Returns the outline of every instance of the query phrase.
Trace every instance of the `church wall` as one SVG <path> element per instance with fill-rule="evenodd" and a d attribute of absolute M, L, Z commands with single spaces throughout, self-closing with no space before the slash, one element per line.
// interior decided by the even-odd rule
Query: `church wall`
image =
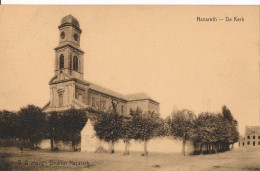
<path fill-rule="evenodd" d="M 75 83 L 75 98 L 80 101 L 87 105 L 88 105 L 88 86 L 83 85 L 78 83 Z M 81 98 L 80 96 L 81 94 Z"/>
<path fill-rule="evenodd" d="M 76 87 L 75 92 L 75 98 L 80 101 L 84 103 L 85 104 L 86 104 L 85 95 L 86 97 L 85 90 L 80 88 Z"/>
<path fill-rule="evenodd" d="M 121 114 L 125 116 L 127 115 L 128 117 L 129 113 L 127 113 L 127 103 L 123 102 L 119 102 L 117 106 L 117 110 L 119 114 Z"/>
<path fill-rule="evenodd" d="M 159 113 L 159 104 L 155 103 L 150 100 L 149 101 L 148 106 L 148 110 L 152 112 L 155 111 L 153 112 Z"/>
<path fill-rule="evenodd" d="M 105 110 L 103 111 L 112 110 L 112 96 L 105 95 L 97 92 L 90 91 L 88 94 L 88 105 L 93 108 L 96 109 Z M 126 102 L 125 102 L 121 100 L 117 99 L 118 100 L 114 100 L 114 104 L 115 102 L 117 105 L 117 112 L 120 114 L 126 115 L 127 113 L 127 106 Z M 93 98 L 95 98 L 95 103 L 93 106 Z M 123 107 L 123 112 L 122 109 L 122 105 Z"/>
<path fill-rule="evenodd" d="M 89 92 L 88 101 L 88 105 L 93 108 L 96 109 L 98 109 L 98 105 L 96 104 L 100 101 L 99 96 L 99 94 L 91 92 Z M 93 99 L 94 97 L 94 101 Z"/>
<path fill-rule="evenodd" d="M 137 107 L 141 109 L 143 112 L 147 112 L 148 110 L 148 100 L 134 100 L 136 101 L 131 101 L 127 103 L 127 113 L 130 113 L 130 109 L 135 110 L 137 109 Z"/>
<path fill-rule="evenodd" d="M 47 111 L 45 112 L 54 111 L 65 110 L 71 108 L 72 102 L 72 100 L 75 95 L 75 85 L 74 81 L 70 81 L 66 82 L 62 82 L 58 84 L 54 84 L 50 86 L 50 105 Z M 61 107 L 60 105 L 59 94 L 62 94 L 63 103 Z"/>

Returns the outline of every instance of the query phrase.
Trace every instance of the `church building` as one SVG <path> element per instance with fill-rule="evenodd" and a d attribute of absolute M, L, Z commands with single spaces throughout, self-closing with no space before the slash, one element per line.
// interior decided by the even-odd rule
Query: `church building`
<path fill-rule="evenodd" d="M 134 110 L 138 107 L 142 109 L 143 113 L 149 111 L 159 113 L 159 103 L 146 94 L 144 93 L 140 93 L 128 95 L 124 95 L 85 80 L 84 79 L 84 51 L 80 47 L 81 35 L 82 31 L 77 19 L 71 15 L 69 15 L 62 18 L 60 25 L 58 27 L 60 33 L 59 38 L 59 45 L 55 49 L 55 76 L 49 81 L 50 89 L 50 100 L 43 108 L 44 112 L 57 111 L 61 111 L 73 108 L 80 109 L 90 107 L 105 111 L 111 108 L 113 100 L 117 105 L 118 113 L 126 116 L 129 115 L 130 109 Z"/>
<path fill-rule="evenodd" d="M 149 111 L 159 113 L 159 103 L 146 94 L 144 93 L 140 93 L 128 95 L 124 95 L 85 80 L 84 79 L 84 52 L 80 47 L 81 35 L 82 31 L 77 19 L 71 15 L 69 15 L 62 18 L 60 25 L 58 27 L 60 33 L 59 36 L 59 43 L 55 49 L 55 74 L 49 82 L 50 88 L 50 101 L 43 107 L 43 111 L 47 113 L 53 111 L 64 111 L 72 108 L 79 109 L 85 109 L 89 107 L 94 109 L 106 111 L 112 108 L 112 104 L 116 104 L 118 113 L 125 116 L 130 116 L 130 109 L 136 110 L 139 107 L 144 113 Z M 91 121 L 89 120 L 81 132 L 81 140 L 80 147 L 81 151 L 94 151 L 99 147 L 101 142 L 94 136 L 95 134 Z M 59 142 L 55 145 L 60 147 L 57 148 L 63 148 L 63 145 L 59 146 Z M 47 146 L 43 148 L 51 148 Z"/>

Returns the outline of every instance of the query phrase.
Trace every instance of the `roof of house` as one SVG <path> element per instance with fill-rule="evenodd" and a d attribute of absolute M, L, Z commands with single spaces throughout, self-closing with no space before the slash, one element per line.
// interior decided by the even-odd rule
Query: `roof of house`
<path fill-rule="evenodd" d="M 246 126 L 246 129 L 245 134 L 248 135 L 255 134 L 256 135 L 260 135 L 260 126 Z"/>

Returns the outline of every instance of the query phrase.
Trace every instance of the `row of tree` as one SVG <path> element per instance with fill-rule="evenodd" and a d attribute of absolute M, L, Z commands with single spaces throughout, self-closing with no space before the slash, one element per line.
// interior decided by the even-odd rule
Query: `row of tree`
<path fill-rule="evenodd" d="M 124 154 L 129 154 L 128 145 L 131 139 L 143 141 L 144 143 L 144 151 L 143 155 L 148 155 L 147 146 L 147 141 L 154 137 L 158 136 L 163 135 L 164 125 L 164 120 L 160 118 L 158 114 L 150 112 L 144 114 L 138 107 L 136 111 L 132 110 L 130 112 L 130 117 L 125 117 L 119 114 L 114 110 L 108 112 L 98 111 L 91 109 L 86 109 L 93 117 L 94 124 L 94 128 L 96 135 L 99 139 L 108 142 L 106 143 L 111 143 L 111 152 L 114 153 L 114 143 L 121 139 L 125 142 L 125 150 Z"/>
<path fill-rule="evenodd" d="M 100 111 L 96 111 L 92 109 L 87 110 L 95 116 L 94 128 L 98 138 L 112 144 L 120 139 L 123 139 L 125 143 L 125 154 L 129 154 L 127 146 L 131 139 L 143 141 L 144 143 L 144 151 L 143 155 L 147 155 L 147 141 L 154 137 L 167 136 L 171 136 L 176 139 L 181 139 L 183 142 L 182 152 L 185 156 L 185 148 L 187 140 L 193 144 L 195 153 L 212 153 L 229 150 L 229 145 L 237 142 L 239 137 L 237 121 L 233 117 L 229 109 L 225 105 L 222 108 L 222 113 L 214 114 L 216 113 L 202 112 L 197 116 L 191 111 L 185 109 L 181 110 L 174 110 L 171 115 L 165 119 L 160 118 L 158 114 L 150 112 L 144 113 L 139 109 L 135 111 L 131 110 L 130 113 L 131 117 L 127 118 L 120 115 L 115 111 L 110 112 L 108 113 Z"/>
<path fill-rule="evenodd" d="M 3 139 L 10 139 L 10 138 L 18 140 L 19 144 L 16 144 L 22 148 L 25 146 L 29 146 L 30 148 L 35 149 L 40 142 L 44 139 L 51 139 L 51 150 L 54 150 L 54 141 L 71 142 L 73 149 L 76 149 L 75 145 L 80 141 L 80 133 L 87 121 L 86 113 L 85 110 L 80 110 L 72 109 L 61 112 L 52 112 L 47 114 L 42 112 L 41 108 L 33 105 L 29 105 L 22 108 L 17 112 L 11 112 L 6 110 L 0 111 L 0 138 Z"/>
<path fill-rule="evenodd" d="M 108 111 L 96 110 L 89 108 L 82 110 L 71 109 L 61 112 L 51 112 L 47 114 L 42 112 L 41 108 L 32 105 L 22 108 L 18 112 L 0 111 L 0 138 L 4 139 L 13 138 L 19 139 L 22 142 L 28 142 L 31 148 L 35 148 L 38 143 L 47 138 L 51 140 L 51 149 L 54 150 L 54 141 L 71 142 L 73 149 L 76 150 L 76 145 L 80 140 L 80 133 L 88 120 L 92 120 L 96 136 L 101 140 L 111 143 L 111 152 L 113 152 L 113 144 L 117 141 L 121 139 L 125 142 L 125 154 L 129 154 L 128 145 L 131 139 L 144 141 L 144 155 L 148 155 L 147 146 L 147 142 L 154 137 L 165 136 L 170 136 L 183 141 L 183 153 L 185 156 L 185 145 L 187 141 L 191 142 L 194 146 L 196 153 L 210 153 L 228 150 L 230 145 L 238 141 L 237 121 L 233 117 L 229 109 L 225 106 L 222 107 L 222 113 L 217 114 L 205 112 L 201 113 L 197 116 L 191 111 L 185 109 L 181 110 L 174 110 L 170 116 L 165 119 L 160 118 L 159 114 L 152 112 L 143 113 L 140 109 L 134 110 L 130 110 L 130 117 L 125 117 L 117 113 L 116 104 L 112 103 L 113 109 Z"/>
<path fill-rule="evenodd" d="M 166 122 L 170 129 L 169 134 L 176 138 L 181 139 L 183 142 L 182 152 L 185 156 L 185 145 L 187 141 L 192 142 L 194 149 L 194 153 L 212 153 L 229 150 L 230 144 L 234 145 L 233 144 L 238 141 L 239 135 L 238 130 L 238 126 L 237 122 L 233 117 L 229 109 L 225 105 L 222 108 L 222 113 L 215 114 L 217 113 L 202 112 L 197 116 L 192 112 L 188 110 L 179 110 L 173 111 L 172 115 L 166 118 Z"/>

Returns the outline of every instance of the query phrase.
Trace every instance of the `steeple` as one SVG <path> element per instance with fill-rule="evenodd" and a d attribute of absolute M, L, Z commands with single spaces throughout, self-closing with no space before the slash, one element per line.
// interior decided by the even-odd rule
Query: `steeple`
<path fill-rule="evenodd" d="M 58 75 L 62 73 L 76 78 L 83 79 L 84 65 L 84 56 L 83 58 L 84 52 L 81 50 L 80 45 L 80 38 L 82 31 L 80 27 L 79 23 L 77 19 L 71 15 L 66 15 L 68 16 L 63 17 L 61 21 L 61 23 L 58 27 L 59 31 L 60 31 L 59 38 L 59 44 L 55 49 L 56 54 L 55 67 L 55 74 Z"/>

